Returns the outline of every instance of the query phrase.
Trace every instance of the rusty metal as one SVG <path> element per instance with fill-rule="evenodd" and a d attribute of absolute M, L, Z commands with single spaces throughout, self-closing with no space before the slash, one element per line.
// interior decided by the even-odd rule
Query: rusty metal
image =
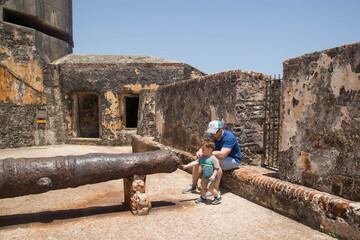
<path fill-rule="evenodd" d="M 263 141 L 264 151 L 264 157 L 261 164 L 265 167 L 271 167 L 277 169 L 279 164 L 279 158 L 278 156 L 279 152 L 280 130 L 280 123 L 281 93 L 281 80 L 280 75 L 277 79 L 276 77 L 266 80 L 265 105 L 265 111 L 264 116 L 265 120 L 264 125 L 264 137 Z"/>
<path fill-rule="evenodd" d="M 0 198 L 5 198 L 45 192 L 52 190 L 61 189 L 96 183 L 123 178 L 128 178 L 134 175 L 145 175 L 157 173 L 170 173 L 175 171 L 178 167 L 180 162 L 177 156 L 173 153 L 167 150 L 160 150 L 151 152 L 124 154 L 114 154 L 92 153 L 84 155 L 74 156 L 63 156 L 43 158 L 9 158 L 0 160 Z"/>

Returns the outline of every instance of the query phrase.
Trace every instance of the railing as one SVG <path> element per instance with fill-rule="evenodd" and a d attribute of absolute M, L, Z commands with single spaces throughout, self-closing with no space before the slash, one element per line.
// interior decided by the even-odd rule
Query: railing
<path fill-rule="evenodd" d="M 264 156 L 261 165 L 264 167 L 269 167 L 277 169 L 279 165 L 279 156 L 278 158 L 279 151 L 280 129 L 280 123 L 281 93 L 281 79 L 279 74 L 279 78 L 274 77 L 267 80 L 266 81 L 265 106 L 265 113 L 263 146 L 264 146 Z"/>

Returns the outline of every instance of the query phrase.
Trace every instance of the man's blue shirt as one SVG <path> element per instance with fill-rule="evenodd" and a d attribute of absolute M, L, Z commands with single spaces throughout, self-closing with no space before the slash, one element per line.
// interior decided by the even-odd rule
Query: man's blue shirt
<path fill-rule="evenodd" d="M 230 148 L 231 150 L 228 156 L 234 158 L 239 164 L 242 157 L 241 151 L 237 140 L 234 134 L 231 132 L 227 130 L 223 130 L 224 132 L 220 141 L 214 140 L 215 144 L 215 151 L 220 151 L 223 147 L 226 148 Z M 207 136 L 210 138 L 210 135 Z"/>

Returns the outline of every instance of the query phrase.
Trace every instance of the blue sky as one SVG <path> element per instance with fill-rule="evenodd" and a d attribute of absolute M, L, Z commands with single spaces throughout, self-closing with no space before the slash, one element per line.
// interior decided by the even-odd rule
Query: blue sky
<path fill-rule="evenodd" d="M 186 63 L 208 74 L 238 69 L 258 72 L 271 75 L 282 74 L 282 63 L 287 59 L 300 56 L 309 53 L 360 41 L 360 0 L 225 0 L 221 1 L 205 0 L 139 0 L 135 1 L 123 0 L 73 0 L 73 33 L 75 44 L 73 53 L 90 54 L 133 55 L 149 55 Z"/>

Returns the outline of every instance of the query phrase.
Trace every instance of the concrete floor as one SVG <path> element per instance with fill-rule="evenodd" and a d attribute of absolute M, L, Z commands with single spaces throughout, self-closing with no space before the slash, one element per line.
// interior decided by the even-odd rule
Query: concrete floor
<path fill-rule="evenodd" d="M 331 237 L 233 194 L 222 189 L 223 197 L 222 204 L 215 206 L 208 204 L 195 204 L 194 200 L 199 196 L 195 194 L 182 194 L 181 190 L 191 182 L 191 176 L 184 171 L 178 170 L 170 174 L 156 174 L 147 176 L 146 189 L 147 194 L 153 205 L 149 215 L 143 216 L 134 216 L 124 207 L 123 184 L 122 180 L 118 180 L 73 188 L 51 191 L 46 193 L 5 199 L 0 199 L 0 239 L 251 239 L 294 239 L 332 239 Z M 36 148 L 28 148 L 0 150 L 0 159 L 11 157 L 37 157 L 67 155 L 77 155 L 93 152 L 116 153 L 123 152 L 127 153 L 131 152 L 131 147 L 88 146 L 79 145 L 61 145 Z"/>

